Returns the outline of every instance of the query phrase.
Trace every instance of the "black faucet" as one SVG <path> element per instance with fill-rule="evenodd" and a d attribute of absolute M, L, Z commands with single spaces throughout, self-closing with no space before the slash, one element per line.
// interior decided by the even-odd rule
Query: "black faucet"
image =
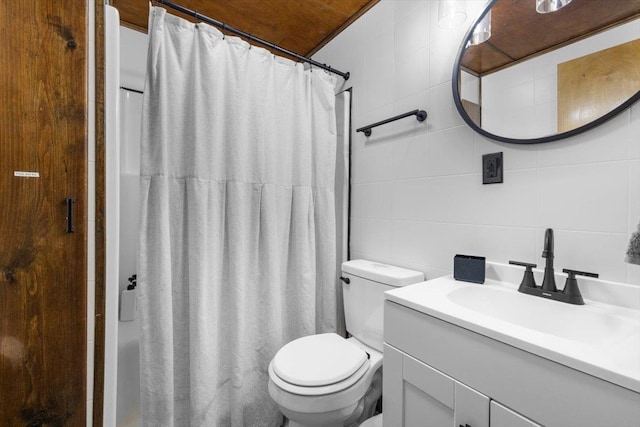
<path fill-rule="evenodd" d="M 542 257 L 547 259 L 546 261 L 542 286 L 542 290 L 549 292 L 556 292 L 557 290 L 555 279 L 554 268 L 553 264 L 554 254 L 554 238 L 553 231 L 551 228 L 547 228 L 545 233 L 544 248 L 542 253 Z"/>
<path fill-rule="evenodd" d="M 568 274 L 564 289 L 562 291 L 558 291 L 556 286 L 553 261 L 554 257 L 554 237 L 553 230 L 549 228 L 545 233 L 544 248 L 541 256 L 546 259 L 542 286 L 538 287 L 535 282 L 532 269 L 537 266 L 533 264 L 514 261 L 508 263 L 525 267 L 525 274 L 521 283 L 518 289 L 519 292 L 568 303 L 579 305 L 584 305 L 584 301 L 579 290 L 575 276 L 579 275 L 597 278 L 598 274 L 566 269 L 562 271 Z"/>

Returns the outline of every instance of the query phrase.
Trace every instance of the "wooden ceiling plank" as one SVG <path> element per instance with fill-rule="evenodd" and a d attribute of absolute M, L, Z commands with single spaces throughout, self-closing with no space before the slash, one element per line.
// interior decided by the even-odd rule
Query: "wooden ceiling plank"
<path fill-rule="evenodd" d="M 378 0 L 372 0 L 365 4 L 361 9 L 354 12 L 344 22 L 331 33 L 323 39 L 312 49 L 304 56 L 311 57 L 343 31 L 354 22 L 363 15 L 375 5 L 380 1 Z"/>
<path fill-rule="evenodd" d="M 302 2 L 290 0 L 265 0 L 258 2 L 254 0 L 176 0 L 180 5 L 262 39 L 304 56 L 311 55 L 380 0 L 306 0 Z M 146 31 L 148 19 L 148 2 L 144 0 L 112 0 L 112 5 L 119 10 L 122 24 L 133 29 Z M 193 22 L 193 18 L 172 10 L 171 13 L 181 16 Z"/>
<path fill-rule="evenodd" d="M 492 34 L 489 42 L 519 63 L 535 56 L 563 46 L 639 16 L 640 10 L 640 0 L 575 1 L 555 13 L 538 14 L 533 6 L 533 2 L 508 0 L 501 0 L 492 7 Z M 477 74 L 484 75 L 496 71 L 507 66 L 500 60 L 492 64 L 487 54 L 481 66 L 475 57 L 479 54 L 472 52 L 473 57 L 466 61 Z"/>

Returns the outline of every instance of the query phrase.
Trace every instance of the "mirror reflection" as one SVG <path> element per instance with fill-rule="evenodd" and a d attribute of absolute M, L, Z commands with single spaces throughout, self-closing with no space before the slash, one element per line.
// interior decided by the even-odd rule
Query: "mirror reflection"
<path fill-rule="evenodd" d="M 474 31 L 469 31 L 456 64 L 454 91 L 457 106 L 467 123 L 489 137 L 510 142 L 543 142 L 571 135 L 590 128 L 624 109 L 640 96 L 640 0 L 614 0 L 602 1 L 580 0 L 494 0 L 482 19 L 474 23 Z M 489 25 L 490 33 L 483 41 L 478 42 L 475 36 L 479 27 Z"/>

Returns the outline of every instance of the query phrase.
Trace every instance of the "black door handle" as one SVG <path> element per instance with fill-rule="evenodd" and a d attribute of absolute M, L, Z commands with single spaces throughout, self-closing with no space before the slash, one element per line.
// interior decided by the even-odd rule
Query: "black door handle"
<path fill-rule="evenodd" d="M 75 203 L 75 199 L 70 197 L 66 199 L 67 213 L 66 232 L 68 233 L 72 233 L 76 230 L 74 230 L 73 219 L 73 204 Z"/>

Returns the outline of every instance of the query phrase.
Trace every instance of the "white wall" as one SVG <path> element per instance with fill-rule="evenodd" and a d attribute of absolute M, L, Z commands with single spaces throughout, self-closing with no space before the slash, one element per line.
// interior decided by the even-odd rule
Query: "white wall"
<path fill-rule="evenodd" d="M 128 278 L 137 273 L 137 250 L 139 230 L 139 218 L 140 142 L 142 103 L 142 94 L 120 89 L 120 152 L 121 156 L 120 183 L 120 211 L 119 292 L 125 290 L 128 284 Z M 141 425 L 139 344 L 141 332 L 138 316 L 132 321 L 118 321 L 118 360 L 117 373 L 116 426 L 121 427 L 137 427 Z M 128 38 L 121 32 L 121 42 Z"/>
<path fill-rule="evenodd" d="M 460 118 L 453 104 L 451 85 L 452 66 L 465 28 L 450 30 L 437 27 L 438 0 L 382 0 L 322 49 L 314 58 L 343 71 L 350 71 L 352 77 L 339 88 L 353 87 L 353 129 L 416 108 L 425 108 L 430 116 L 423 124 L 409 118 L 375 129 L 368 140 L 361 132 L 353 135 L 351 258 L 365 258 L 421 270 L 430 278 L 451 273 L 453 256 L 457 253 L 484 255 L 490 260 L 504 263 L 511 259 L 542 264 L 541 254 L 545 227 L 555 229 L 556 266 L 598 272 L 603 279 L 640 284 L 640 267 L 625 264 L 623 260 L 630 235 L 640 217 L 640 106 L 636 105 L 608 123 L 583 135 L 553 143 L 524 146 L 498 143 L 474 133 Z M 481 154 L 504 151 L 505 172 L 503 184 L 481 185 Z"/>
<path fill-rule="evenodd" d="M 120 196 L 119 277 L 119 291 L 126 289 L 129 277 L 137 272 L 137 250 L 139 226 L 139 201 L 140 147 L 142 108 L 142 94 L 136 93 L 144 90 L 148 41 L 147 34 L 120 26 L 120 84 L 124 89 L 119 90 L 120 146 L 120 181 L 119 192 Z M 117 427 L 136 427 L 141 425 L 139 345 L 141 332 L 139 320 L 136 315 L 135 321 L 118 322 L 118 356 L 117 379 L 116 423 Z"/>
<path fill-rule="evenodd" d="M 635 20 L 564 47 L 488 75 L 482 78 L 482 127 L 490 133 L 513 138 L 533 138 L 557 134 L 557 66 L 562 63 L 634 40 L 640 37 L 640 20 Z"/>

